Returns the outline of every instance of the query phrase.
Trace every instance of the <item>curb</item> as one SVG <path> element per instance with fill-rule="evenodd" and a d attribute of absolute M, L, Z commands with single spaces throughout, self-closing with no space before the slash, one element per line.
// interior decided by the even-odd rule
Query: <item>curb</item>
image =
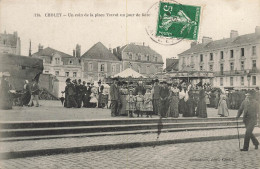
<path fill-rule="evenodd" d="M 180 139 L 168 140 L 156 141 L 138 142 L 126 143 L 118 144 L 98 145 L 88 146 L 78 147 L 58 148 L 50 149 L 34 150 L 22 151 L 12 152 L 0 153 L 0 159 L 13 159 L 18 158 L 33 157 L 38 156 L 55 155 L 60 154 L 77 153 L 93 151 L 111 150 L 118 149 L 136 148 L 141 147 L 155 146 L 171 144 L 187 143 L 196 142 L 213 141 L 222 140 L 237 139 L 237 135 L 229 135 L 225 136 L 221 136 L 205 137 L 192 138 Z M 240 135 L 240 138 L 244 138 L 245 134 L 241 134 L 243 135 Z M 256 133 L 255 136 L 260 136 L 260 133 Z"/>

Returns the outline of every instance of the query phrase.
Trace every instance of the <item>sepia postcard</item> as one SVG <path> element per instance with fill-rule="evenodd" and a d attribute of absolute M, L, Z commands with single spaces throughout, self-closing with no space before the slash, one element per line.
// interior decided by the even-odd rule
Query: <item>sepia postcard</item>
<path fill-rule="evenodd" d="M 0 0 L 0 168 L 6 169 L 21 168 L 104 168 L 108 169 L 181 168 L 189 169 L 214 168 L 242 169 L 249 168 L 260 168 L 260 152 L 258 148 L 260 136 L 260 109 L 259 105 L 260 91 L 260 0 L 254 0 Z"/>

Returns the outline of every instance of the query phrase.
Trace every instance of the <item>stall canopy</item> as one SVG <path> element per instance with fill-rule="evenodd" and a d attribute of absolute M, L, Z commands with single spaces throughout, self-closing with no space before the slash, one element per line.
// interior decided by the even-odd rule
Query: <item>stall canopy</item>
<path fill-rule="evenodd" d="M 113 77 L 126 78 L 130 77 L 133 78 L 147 78 L 147 77 L 141 74 L 130 68 L 128 68 L 123 71 L 113 76 Z"/>

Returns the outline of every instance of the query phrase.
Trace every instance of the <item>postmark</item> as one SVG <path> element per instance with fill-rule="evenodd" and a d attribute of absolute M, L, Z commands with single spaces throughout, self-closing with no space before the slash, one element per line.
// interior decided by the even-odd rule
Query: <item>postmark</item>
<path fill-rule="evenodd" d="M 158 19 L 157 23 L 156 36 L 161 36 L 165 37 L 178 38 L 192 40 L 197 40 L 198 36 L 199 27 L 200 21 L 200 15 L 201 7 L 199 6 L 183 5 L 184 4 L 174 3 L 164 2 L 160 2 L 159 5 Z"/>

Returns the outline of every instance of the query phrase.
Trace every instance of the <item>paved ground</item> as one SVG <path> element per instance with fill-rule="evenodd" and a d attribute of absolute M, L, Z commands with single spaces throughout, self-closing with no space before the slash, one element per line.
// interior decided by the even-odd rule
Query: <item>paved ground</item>
<path fill-rule="evenodd" d="M 71 138 L 48 139 L 38 140 L 27 140 L 23 141 L 5 142 L 0 142 L 0 153 L 5 152 L 27 151 L 36 150 L 55 149 L 59 148 L 82 147 L 90 146 L 109 145 L 117 144 L 134 143 L 140 143 L 151 142 L 156 141 L 157 136 L 156 132 L 151 134 L 136 134 L 126 135 L 104 136 L 93 137 Z M 237 135 L 237 131 L 236 127 L 231 129 L 206 130 L 196 131 L 173 132 L 165 133 L 161 133 L 159 141 L 171 140 L 182 139 L 189 139 L 206 137 L 226 136 Z M 240 134 L 245 134 L 245 129 L 243 128 L 239 128 Z M 256 127 L 253 133 L 260 133 L 260 128 Z M 241 142 L 242 145 L 242 139 Z"/>
<path fill-rule="evenodd" d="M 224 141 L 215 141 L 167 145 L 163 146 L 149 147 L 126 149 L 79 153 L 71 154 L 47 156 L 6 160 L 2 160 L 0 164 L 0 168 L 7 169 L 24 168 L 28 169 L 31 168 L 56 169 L 60 168 L 64 169 L 81 168 L 103 168 L 107 169 L 128 168 L 138 169 L 151 168 L 166 169 L 170 168 L 179 169 L 209 169 L 220 169 L 224 168 L 229 169 L 260 169 L 260 150 L 254 150 L 253 145 L 248 152 L 240 152 L 238 148 L 238 140 L 226 140 Z"/>
<path fill-rule="evenodd" d="M 14 106 L 12 110 L 0 110 L 0 121 L 29 121 L 50 120 L 70 120 L 75 119 L 73 120 L 79 119 L 77 120 L 88 119 L 110 119 L 112 118 L 111 116 L 110 109 L 90 108 L 70 108 L 70 109 L 62 107 L 61 102 L 59 101 L 47 101 L 41 100 L 40 102 L 41 106 L 39 107 L 18 107 Z M 208 108 L 208 117 L 218 117 L 217 113 L 217 109 L 212 108 Z M 237 110 L 230 110 L 230 116 L 236 116 Z M 129 118 L 123 116 L 121 117 L 113 117 L 114 118 L 112 119 Z M 153 118 L 158 118 L 157 116 L 153 116 Z"/>

